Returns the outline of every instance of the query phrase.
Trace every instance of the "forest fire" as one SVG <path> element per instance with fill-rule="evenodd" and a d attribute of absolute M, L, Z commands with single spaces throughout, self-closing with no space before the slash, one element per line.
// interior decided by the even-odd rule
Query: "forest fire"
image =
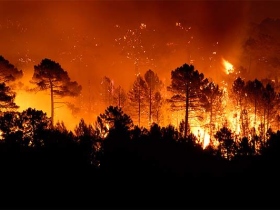
<path fill-rule="evenodd" d="M 265 62 L 269 60 L 264 55 L 254 54 L 254 43 L 262 43 L 249 40 L 245 32 L 244 39 L 247 44 L 243 52 L 236 50 L 239 46 L 233 46 L 229 43 L 225 43 L 226 38 L 233 37 L 222 30 L 212 31 L 213 35 L 205 36 L 200 21 L 194 22 L 186 18 L 180 19 L 171 16 L 165 20 L 150 19 L 136 20 L 129 25 L 121 17 L 111 22 L 98 13 L 104 20 L 104 24 L 94 23 L 95 30 L 89 30 L 92 25 L 89 20 L 83 21 L 73 18 L 72 13 L 65 9 L 65 14 L 53 15 L 47 8 L 52 8 L 46 5 L 46 14 L 34 27 L 38 28 L 36 36 L 43 38 L 42 44 L 53 44 L 54 50 L 42 47 L 43 51 L 38 51 L 38 43 L 31 39 L 29 20 L 23 18 L 22 21 L 3 18 L 0 27 L 1 32 L 12 33 L 12 38 L 6 37 L 7 41 L 1 42 L 6 59 L 24 72 L 24 89 L 15 89 L 16 93 L 15 102 L 19 107 L 19 112 L 31 107 L 43 110 L 54 119 L 54 124 L 63 120 L 69 129 L 73 130 L 82 117 L 89 123 L 95 123 L 97 117 L 110 105 L 121 107 L 132 119 L 134 124 L 148 129 L 155 123 L 163 127 L 169 125 L 188 134 L 187 127 L 198 138 L 198 142 L 205 148 L 211 144 L 215 145 L 217 140 L 214 134 L 226 124 L 236 136 L 250 134 L 251 127 L 265 126 L 266 130 L 278 122 L 274 119 L 270 119 L 272 114 L 269 110 L 262 109 L 261 101 L 254 107 L 251 98 L 253 94 L 247 90 L 243 93 L 234 78 L 242 74 L 246 77 L 248 72 L 252 72 L 252 67 L 256 68 L 256 60 Z M 172 81 L 171 72 L 180 67 L 185 63 L 189 63 L 213 83 L 202 84 L 198 91 L 203 90 L 200 96 L 193 97 L 198 92 L 189 92 L 190 96 L 189 103 L 185 104 L 184 97 L 174 84 L 171 92 L 167 91 Z M 55 91 L 51 91 L 58 84 L 47 83 L 45 79 L 40 83 L 34 80 L 37 71 L 45 66 L 39 62 L 46 61 L 45 57 L 50 57 L 69 74 L 65 84 Z M 13 43 L 17 37 L 22 37 L 28 41 L 18 41 L 18 53 L 13 52 L 7 43 Z M 43 36 L 46 27 L 52 28 L 56 35 L 53 37 Z M 35 91 L 29 91 L 31 79 L 40 88 Z M 218 20 L 211 20 L 207 17 L 200 17 L 204 27 L 206 20 L 213 24 Z M 222 72 L 226 74 L 225 84 L 218 80 Z M 238 29 L 240 24 L 231 20 L 232 28 Z M 84 15 L 93 14 L 88 10 L 81 6 Z M 201 96 L 205 97 L 203 103 L 196 100 Z M 248 65 L 246 61 L 250 61 L 250 71 L 244 67 Z M 62 92 L 69 95 L 65 98 Z M 65 85 L 73 84 L 71 88 Z M 48 84 L 51 89 L 45 89 Z M 271 74 L 269 77 L 276 81 Z M 243 71 L 236 70 L 243 67 Z M 230 62 L 234 60 L 235 66 Z M 61 5 L 57 8 L 65 8 Z M 29 7 L 23 7 L 26 11 Z M 165 78 L 164 84 L 161 78 Z M 49 18 L 54 20 L 49 22 Z"/>
<path fill-rule="evenodd" d="M 182 201 L 183 207 L 218 205 L 227 202 L 235 207 L 245 206 L 243 201 L 248 201 L 248 208 L 278 200 L 271 197 L 266 201 L 265 196 L 277 195 L 268 188 L 279 181 L 280 149 L 280 2 L 274 1 L 106 1 L 5 1 L 0 1 L 0 155 L 2 205 L 6 202 L 8 207 L 33 207 L 39 202 L 50 206 L 79 207 L 116 207 L 126 208 L 131 202 L 146 206 L 153 202 L 158 207 L 174 207 Z M 204 192 L 203 202 L 197 202 L 197 196 Z M 212 189 L 220 189 L 218 198 Z M 247 195 L 254 197 L 262 197 L 256 202 Z M 33 192 L 31 200 L 26 188 Z M 52 192 L 51 200 L 48 192 Z"/>
<path fill-rule="evenodd" d="M 232 64 L 228 61 L 223 58 L 222 57 L 222 61 L 225 69 L 224 70 L 226 74 L 229 74 L 234 72 L 234 68 Z"/>

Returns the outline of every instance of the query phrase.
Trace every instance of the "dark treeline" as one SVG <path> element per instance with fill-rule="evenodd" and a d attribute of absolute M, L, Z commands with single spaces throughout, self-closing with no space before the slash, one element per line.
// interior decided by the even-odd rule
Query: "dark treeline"
<path fill-rule="evenodd" d="M 172 124 L 163 127 L 158 123 L 161 100 L 160 91 L 162 85 L 156 74 L 152 70 L 147 71 L 144 78 L 137 76 L 132 90 L 128 95 L 138 122 L 134 123 L 130 115 L 125 112 L 121 88 L 117 91 L 118 106 L 109 105 L 97 118 L 94 124 L 87 124 L 83 118 L 73 131 L 68 130 L 63 122 L 54 123 L 54 110 L 57 97 L 80 95 L 81 88 L 76 81 L 71 81 L 66 71 L 57 63 L 49 59 L 43 59 L 39 65 L 35 66 L 32 82 L 36 84 L 35 91 L 48 90 L 51 96 L 51 118 L 44 111 L 29 108 L 21 112 L 16 111 L 18 107 L 14 102 L 16 94 L 13 90 L 16 79 L 22 77 L 22 73 L 1 56 L 3 82 L 0 88 L 1 113 L 0 118 L 0 158 L 2 203 L 5 207 L 50 208 L 56 207 L 73 208 L 95 207 L 102 208 L 138 208 L 156 207 L 160 208 L 195 207 L 224 207 L 223 203 L 229 206 L 239 207 L 243 202 L 249 207 L 259 207 L 260 203 L 266 204 L 268 194 L 272 200 L 268 204 L 273 203 L 271 187 L 277 189 L 280 141 L 279 122 L 278 112 L 280 95 L 277 91 L 277 85 L 270 80 L 264 81 L 254 80 L 245 82 L 240 76 L 232 80 L 231 99 L 236 101 L 235 110 L 241 125 L 239 136 L 227 125 L 232 119 L 220 119 L 224 113 L 222 92 L 217 85 L 206 78 L 191 65 L 184 64 L 171 72 L 171 85 L 167 88 L 173 95 L 166 101 L 175 110 L 182 109 L 185 116 L 176 129 Z M 203 148 L 203 142 L 191 131 L 193 117 L 202 118 L 201 112 L 210 116 L 207 125 L 210 136 L 208 147 Z M 149 127 L 140 126 L 143 104 L 146 105 Z M 248 114 L 253 114 L 254 118 L 248 121 Z M 106 89 L 111 83 L 107 78 Z"/>
<path fill-rule="evenodd" d="M 31 82 L 35 85 L 34 90 L 26 87 L 26 91 L 50 91 L 51 118 L 43 111 L 30 108 L 21 112 L 16 111 L 18 107 L 14 102 L 16 94 L 15 87 L 24 85 L 16 82 L 23 76 L 23 72 L 9 63 L 4 57 L 0 56 L 0 106 L 1 110 L 0 121 L 0 175 L 1 205 L 7 208 L 103 208 L 197 208 L 201 207 L 208 208 L 270 208 L 277 203 L 278 197 L 280 143 L 279 116 L 280 97 L 278 71 L 279 67 L 278 57 L 279 45 L 272 44 L 273 48 L 264 51 L 263 46 L 273 42 L 272 36 L 259 36 L 259 31 L 263 32 L 266 25 L 279 29 L 273 25 L 280 22 L 267 19 L 245 44 L 245 61 L 249 62 L 249 67 L 238 73 L 226 75 L 229 87 L 227 92 L 192 66 L 185 64 L 171 71 L 171 84 L 165 87 L 155 72 L 148 70 L 143 77 L 138 74 L 128 94 L 119 86 L 114 87 L 110 78 L 104 77 L 102 81 L 101 97 L 106 109 L 97 118 L 94 124 L 87 124 L 83 118 L 73 131 L 68 130 L 62 121 L 55 123 L 54 116 L 55 104 L 59 103 L 58 99 L 68 96 L 79 96 L 82 89 L 78 83 L 70 80 L 67 72 L 56 62 L 45 58 L 35 67 Z M 209 146 L 203 149 L 201 140 L 191 130 L 194 126 L 194 118 L 200 119 L 210 137 Z M 179 126 L 161 126 L 162 117 L 181 110 L 184 114 Z M 269 73 L 268 78 L 262 79 L 252 78 L 252 70 Z M 166 99 L 162 89 L 168 90 L 171 95 Z M 232 118 L 227 116 L 229 109 L 233 115 Z"/>
<path fill-rule="evenodd" d="M 230 130 L 224 126 L 215 136 L 220 139 L 218 148 L 210 147 L 203 149 L 191 132 L 187 137 L 172 126 L 162 127 L 153 123 L 149 129 L 143 128 L 133 125 L 131 118 L 118 107 L 109 106 L 104 112 L 98 116 L 94 126 L 88 124 L 82 119 L 73 132 L 66 129 L 62 121 L 53 126 L 50 118 L 41 111 L 30 108 L 22 112 L 4 112 L 0 118 L 1 139 L 0 144 L 0 159 L 2 192 L 8 200 L 8 207 L 21 207 L 36 208 L 45 207 L 84 208 L 85 206 L 103 208 L 136 208 L 146 208 L 150 207 L 165 208 L 190 207 L 188 206 L 201 207 L 221 206 L 225 201 L 225 205 L 239 207 L 243 201 L 250 207 L 258 207 L 273 190 L 265 191 L 276 186 L 279 177 L 280 131 L 267 133 L 268 137 L 266 143 L 260 145 L 259 152 L 255 154 L 253 145 L 244 138 L 238 143 L 230 140 Z M 262 200 L 256 200 L 257 196 L 261 196 Z M 4 198 L 2 204 L 7 202 Z M 252 200 L 247 197 L 253 196 Z"/>

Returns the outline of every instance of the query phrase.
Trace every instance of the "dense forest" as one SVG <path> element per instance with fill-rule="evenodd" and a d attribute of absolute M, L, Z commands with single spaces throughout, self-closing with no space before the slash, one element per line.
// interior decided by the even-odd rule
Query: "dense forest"
<path fill-rule="evenodd" d="M 280 132 L 267 132 L 267 140 L 261 144 L 257 154 L 254 144 L 249 143 L 246 137 L 237 142 L 232 139 L 230 130 L 224 127 L 215 135 L 219 138 L 220 146 L 216 149 L 210 146 L 203 150 L 195 136 L 191 134 L 185 136 L 171 126 L 161 127 L 154 123 L 149 129 L 144 129 L 134 126 L 129 116 L 124 113 L 121 108 L 109 106 L 99 117 L 97 121 L 98 126 L 102 127 L 106 121 L 110 123 L 110 129 L 104 131 L 86 124 L 82 119 L 74 132 L 68 131 L 61 122 L 52 127 L 50 119 L 41 111 L 30 108 L 23 112 L 12 112 L 6 113 L 1 117 L 0 122 L 3 138 L 0 143 L 2 192 L 5 199 L 1 203 L 8 207 L 49 208 L 82 208 L 86 207 L 111 208 L 140 208 L 215 207 L 223 207 L 222 203 L 228 201 L 228 207 L 239 208 L 242 202 L 243 207 L 259 207 L 259 202 L 264 204 L 266 196 L 273 192 L 279 178 L 278 166 L 279 162 Z M 248 196 L 259 196 L 263 198 L 257 202 Z M 231 154 L 231 159 L 225 158 L 225 154 Z M 272 202 L 263 206 L 269 207 Z"/>
<path fill-rule="evenodd" d="M 280 135 L 279 130 L 273 131 L 271 127 L 279 102 L 279 95 L 274 89 L 274 84 L 271 80 L 265 85 L 259 80 L 245 82 L 239 77 L 233 82 L 232 89 L 239 104 L 237 108 L 242 104 L 241 116 L 252 109 L 256 115 L 261 113 L 261 123 L 258 130 L 251 129 L 248 121 L 242 121 L 241 131 L 239 135 L 231 131 L 225 121 L 220 130 L 210 129 L 211 134 L 209 144 L 204 148 L 201 140 L 190 131 L 191 114 L 205 107 L 209 109 L 212 116 L 220 110 L 216 106 L 223 101 L 213 99 L 221 95 L 214 83 L 209 81 L 191 65 L 185 64 L 171 72 L 173 81 L 169 87 L 174 95 L 170 98 L 171 103 L 185 103 L 185 119 L 180 124 L 180 130 L 171 125 L 161 126 L 154 122 L 147 128 L 134 124 L 130 116 L 124 112 L 121 106 L 109 106 L 97 118 L 94 124 L 87 124 L 82 118 L 73 131 L 67 129 L 63 122 L 54 123 L 52 119 L 53 115 L 49 117 L 43 111 L 32 108 L 19 112 L 13 101 L 15 94 L 2 82 L 1 100 L 6 111 L 1 112 L 0 123 L 1 137 L 0 146 L 3 192 L 7 196 L 8 206 L 13 207 L 52 207 L 56 206 L 70 208 L 96 207 L 101 208 L 132 207 L 158 207 L 162 208 L 171 207 L 219 207 L 221 202 L 229 201 L 228 205 L 238 207 L 244 202 L 251 207 L 259 204 L 247 198 L 247 196 L 259 196 L 260 188 L 267 189 L 273 186 L 278 179 L 279 173 L 277 167 L 279 163 Z M 62 95 L 70 92 L 62 84 L 66 85 L 71 91 L 81 89 L 75 82 L 70 83 L 77 88 L 70 88 L 69 78 L 64 75 L 65 80 L 41 79 L 49 76 L 43 67 L 43 74 L 38 70 L 33 78 L 42 88 L 49 88 L 56 94 Z M 41 65 L 45 62 L 55 70 L 62 70 L 52 60 L 44 59 Z M 265 202 L 266 193 L 259 202 Z M 215 117 L 211 117 L 210 126 L 214 121 Z M 16 203 L 9 203 L 12 199 Z M 54 81 L 62 86 L 55 85 Z M 217 195 L 213 192 L 218 189 Z M 56 89 L 61 88 L 61 92 Z"/>
<path fill-rule="evenodd" d="M 172 208 L 198 208 L 202 207 L 227 208 L 269 208 L 276 203 L 279 178 L 280 151 L 279 108 L 280 96 L 276 65 L 270 75 L 264 79 L 255 78 L 248 80 L 243 79 L 242 74 L 229 74 L 226 88 L 206 77 L 193 66 L 186 63 L 171 71 L 171 84 L 165 86 L 155 72 L 149 69 L 143 76 L 137 75 L 131 89 L 126 93 L 120 86 L 114 87 L 109 77 L 103 77 L 100 102 L 106 107 L 90 124 L 82 118 L 73 130 L 68 129 L 63 122 L 55 121 L 55 105 L 58 98 L 79 96 L 82 88 L 76 81 L 72 81 L 65 70 L 55 61 L 45 58 L 39 64 L 34 66 L 34 72 L 31 82 L 35 86 L 27 91 L 50 91 L 51 117 L 41 110 L 31 107 L 23 111 L 18 111 L 19 106 L 14 102 L 16 95 L 14 87 L 24 84 L 17 83 L 24 73 L 11 64 L 4 57 L 0 55 L 0 103 L 1 107 L 0 124 L 0 132 L 1 204 L 9 208 Z M 165 126 L 161 120 L 171 113 L 180 113 L 181 117 L 177 127 L 170 123 Z M 207 132 L 207 136 L 199 135 L 193 129 L 198 124 Z M 250 39 L 245 47 L 257 48 L 257 40 Z"/>

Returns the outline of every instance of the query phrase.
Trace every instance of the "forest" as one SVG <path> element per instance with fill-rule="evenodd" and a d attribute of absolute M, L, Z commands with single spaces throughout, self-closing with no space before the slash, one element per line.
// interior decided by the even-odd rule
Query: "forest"
<path fill-rule="evenodd" d="M 159 208 L 215 207 L 254 208 L 263 206 L 268 209 L 276 200 L 279 179 L 280 121 L 279 109 L 280 93 L 276 70 L 270 76 L 263 79 L 256 78 L 245 80 L 241 73 L 228 74 L 227 85 L 219 84 L 208 78 L 191 64 L 185 63 L 171 71 L 171 84 L 164 85 L 157 73 L 150 69 L 143 75 L 137 75 L 132 87 L 127 93 L 119 86 L 114 89 L 110 78 L 104 76 L 100 102 L 106 107 L 91 124 L 82 119 L 73 130 L 66 127 L 63 121 L 54 121 L 57 98 L 80 96 L 82 88 L 77 82 L 72 80 L 60 64 L 46 57 L 35 67 L 31 82 L 34 86 L 27 91 L 48 91 L 50 97 L 51 117 L 41 110 L 31 107 L 23 111 L 18 111 L 19 106 L 14 102 L 16 95 L 13 87 L 21 85 L 17 80 L 23 76 L 23 71 L 18 69 L 1 55 L 0 58 L 0 102 L 1 106 L 0 127 L 0 156 L 2 203 L 5 207 L 32 208 Z M 178 123 L 163 125 L 161 119 L 167 115 Z M 247 47 L 255 46 L 257 41 L 249 39 Z M 171 112 L 181 116 L 180 121 L 170 114 Z"/>

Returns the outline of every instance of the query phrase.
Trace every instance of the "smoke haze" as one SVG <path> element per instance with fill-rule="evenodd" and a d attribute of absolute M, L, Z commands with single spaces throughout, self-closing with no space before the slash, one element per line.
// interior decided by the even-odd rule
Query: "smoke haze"
<path fill-rule="evenodd" d="M 98 85 L 102 76 L 107 76 L 127 90 L 134 81 L 135 72 L 134 61 L 121 54 L 121 47 L 117 46 L 115 40 L 124 36 L 128 29 L 134 30 L 138 29 L 141 23 L 145 23 L 148 29 L 158 31 L 159 35 L 154 42 L 183 43 L 187 43 L 189 37 L 193 36 L 192 54 L 195 58 L 194 65 L 201 72 L 214 79 L 220 79 L 221 70 L 217 68 L 210 68 L 209 59 L 213 52 L 217 53 L 217 59 L 223 57 L 235 65 L 239 65 L 238 60 L 242 42 L 247 35 L 248 24 L 252 22 L 259 22 L 267 17 L 278 18 L 280 2 L 274 1 L 0 1 L 0 54 L 25 73 L 24 81 L 27 85 L 32 76 L 33 66 L 38 64 L 43 58 L 49 58 L 59 62 L 64 69 L 68 72 L 71 79 L 76 81 L 83 86 L 83 95 L 86 105 L 90 94 L 98 94 Z M 139 67 L 142 74 L 150 68 L 155 71 L 160 77 L 168 82 L 170 78 L 170 72 L 184 63 L 189 61 L 187 51 L 182 47 L 173 53 L 165 54 L 156 61 L 156 65 Z M 186 27 L 192 27 L 185 35 L 175 30 L 177 22 L 184 23 Z M 48 102 L 41 102 L 43 111 L 49 112 Z M 30 101 L 37 99 L 30 96 Z M 31 107 L 31 102 L 25 105 Z M 58 114 L 58 118 L 65 119 Z"/>

